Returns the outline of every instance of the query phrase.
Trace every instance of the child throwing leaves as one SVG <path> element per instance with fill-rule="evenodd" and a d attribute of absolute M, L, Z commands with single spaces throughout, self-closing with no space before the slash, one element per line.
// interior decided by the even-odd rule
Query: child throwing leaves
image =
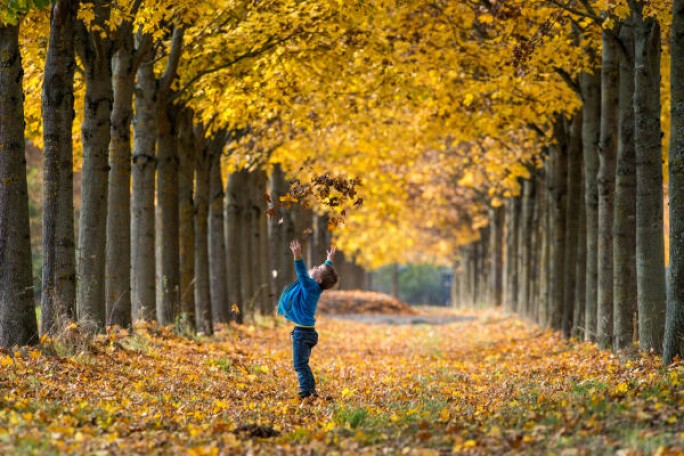
<path fill-rule="evenodd" d="M 293 364 L 299 380 L 299 397 L 303 399 L 312 399 L 318 397 L 315 387 L 315 380 L 309 365 L 309 360 L 312 348 L 317 344 L 318 334 L 315 329 L 315 316 L 318 302 L 322 292 L 333 287 L 339 280 L 338 275 L 333 266 L 333 260 L 336 250 L 333 246 L 327 253 L 327 260 L 322 264 L 307 271 L 301 252 L 301 246 L 299 241 L 295 240 L 290 243 L 290 249 L 293 253 L 295 269 L 298 280 L 286 286 L 279 298 L 277 312 L 296 325 L 290 334 L 293 344 Z"/>

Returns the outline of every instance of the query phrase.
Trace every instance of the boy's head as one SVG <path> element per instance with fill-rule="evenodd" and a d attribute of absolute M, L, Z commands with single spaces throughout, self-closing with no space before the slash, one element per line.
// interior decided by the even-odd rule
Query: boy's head
<path fill-rule="evenodd" d="M 339 281 L 339 277 L 336 271 L 332 266 L 326 264 L 322 264 L 313 268 L 309 272 L 310 277 L 314 280 L 320 285 L 322 290 L 326 290 L 332 288 Z"/>

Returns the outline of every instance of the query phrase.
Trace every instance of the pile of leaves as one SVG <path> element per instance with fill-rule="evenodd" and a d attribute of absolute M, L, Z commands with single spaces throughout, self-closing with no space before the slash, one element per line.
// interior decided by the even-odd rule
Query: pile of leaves
<path fill-rule="evenodd" d="M 357 290 L 339 291 L 327 291 L 321 295 L 318 308 L 319 313 L 336 315 L 345 314 L 371 314 L 394 315 L 415 315 L 418 313 L 407 304 L 389 295 L 383 293 Z"/>
<path fill-rule="evenodd" d="M 207 455 L 230 454 L 400 454 L 403 450 L 413 454 L 609 454 L 681 454 L 684 450 L 684 365 L 680 362 L 664 369 L 658 357 L 621 357 L 589 344 L 563 340 L 555 334 L 496 314 L 478 314 L 478 319 L 440 326 L 403 326 L 367 325 L 335 319 L 323 319 L 317 327 L 320 337 L 310 360 L 321 396 L 332 396 L 305 405 L 296 397 L 297 383 L 292 367 L 290 329 L 271 321 L 259 326 L 223 326 L 215 337 L 188 340 L 165 328 L 149 325 L 136 327 L 134 333 L 118 332 L 81 344 L 71 344 L 68 353 L 56 341 L 44 340 L 42 346 L 0 353 L 0 454 L 160 454 Z"/>

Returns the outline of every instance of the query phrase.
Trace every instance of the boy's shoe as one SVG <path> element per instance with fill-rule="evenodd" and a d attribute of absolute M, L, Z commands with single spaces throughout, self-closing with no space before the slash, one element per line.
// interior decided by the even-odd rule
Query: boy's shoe
<path fill-rule="evenodd" d="M 300 399 L 304 399 L 313 397 L 314 398 L 318 398 L 319 396 L 316 390 L 311 390 L 313 391 L 303 392 L 299 392 L 298 394 Z"/>

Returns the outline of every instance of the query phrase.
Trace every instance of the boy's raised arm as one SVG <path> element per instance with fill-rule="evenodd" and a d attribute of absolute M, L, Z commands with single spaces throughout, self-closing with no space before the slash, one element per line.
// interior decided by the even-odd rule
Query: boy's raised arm
<path fill-rule="evenodd" d="M 305 262 L 303 260 L 301 252 L 301 245 L 299 241 L 293 240 L 290 244 L 290 250 L 292 251 L 294 259 L 295 270 L 298 277 L 303 278 L 301 277 L 309 278 L 308 272 L 306 268 Z"/>
<path fill-rule="evenodd" d="M 336 251 L 336 247 L 332 245 L 330 250 L 327 250 L 327 257 L 325 263 L 330 265 L 331 267 L 333 264 L 333 262 Z"/>

